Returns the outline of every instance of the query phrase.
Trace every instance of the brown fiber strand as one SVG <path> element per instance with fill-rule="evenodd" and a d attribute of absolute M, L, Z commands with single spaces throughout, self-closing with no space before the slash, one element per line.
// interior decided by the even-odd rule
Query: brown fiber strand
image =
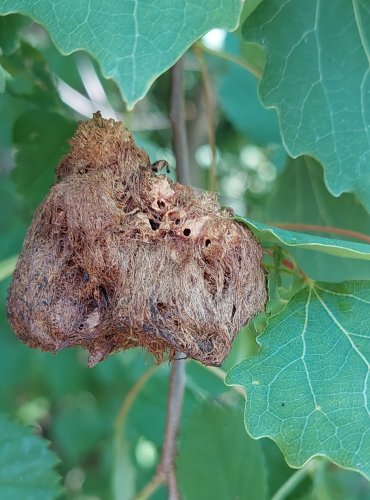
<path fill-rule="evenodd" d="M 266 300 L 265 274 L 261 265 L 262 250 L 248 228 L 235 222 L 230 209 L 221 209 L 216 196 L 210 193 L 195 195 L 189 187 L 173 182 L 156 172 L 164 163 L 151 165 L 147 153 L 136 146 L 130 133 L 122 123 L 104 119 L 97 112 L 91 120 L 80 124 L 72 141 L 70 152 L 57 167 L 57 181 L 35 214 L 14 274 L 8 300 L 8 312 L 10 323 L 20 339 L 32 347 L 54 352 L 66 347 L 83 346 L 89 351 L 89 365 L 93 366 L 114 351 L 140 346 L 151 352 L 159 362 L 166 352 L 172 359 L 176 350 L 207 365 L 220 365 L 230 349 L 232 341 L 241 326 L 264 307 Z"/>

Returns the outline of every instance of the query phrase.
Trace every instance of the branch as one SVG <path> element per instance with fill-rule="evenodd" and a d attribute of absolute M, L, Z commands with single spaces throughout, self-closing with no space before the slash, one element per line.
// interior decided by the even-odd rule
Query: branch
<path fill-rule="evenodd" d="M 174 460 L 176 452 L 176 440 L 181 414 L 185 383 L 185 359 L 181 357 L 181 353 L 176 353 L 172 361 L 167 408 L 166 427 L 161 459 L 155 475 L 151 480 L 137 496 L 136 500 L 146 500 L 163 484 L 168 484 L 168 500 L 179 500 L 174 467 Z M 170 115 L 173 137 L 173 147 L 176 160 L 177 181 L 190 184 L 190 173 L 188 160 L 187 139 L 184 114 L 183 67 L 183 62 L 181 58 L 171 69 L 171 82 Z"/>
<path fill-rule="evenodd" d="M 184 87 L 183 82 L 183 60 L 182 58 L 171 68 L 171 81 L 170 104 L 170 112 L 169 114 L 172 128 L 173 148 L 176 160 L 176 167 L 177 181 L 183 184 L 191 185 L 191 180 L 189 164 L 187 135 L 186 131 L 185 118 Z"/>
<path fill-rule="evenodd" d="M 167 418 L 164 443 L 161 460 L 158 469 L 159 475 L 164 476 L 169 487 L 169 500 L 176 500 L 179 498 L 174 471 L 174 461 L 176 450 L 176 438 L 181 416 L 182 405 L 185 383 L 185 359 L 181 359 L 181 352 L 177 358 L 176 354 L 172 362 L 170 380 L 167 410 Z M 188 155 L 188 147 L 185 120 L 185 109 L 183 79 L 183 57 L 171 69 L 170 119 L 172 124 L 173 146 L 176 162 L 177 180 L 182 183 L 190 184 L 190 173 Z"/>
<path fill-rule="evenodd" d="M 211 151 L 211 161 L 209 181 L 209 191 L 217 191 L 217 156 L 215 132 L 216 128 L 216 121 L 214 109 L 214 102 L 211 84 L 206 64 L 201 50 L 199 45 L 194 45 L 193 49 L 198 59 L 203 85 L 206 111 L 207 123 L 208 140 Z"/>
<path fill-rule="evenodd" d="M 174 359 L 172 362 L 168 400 L 167 413 L 167 418 L 164 444 L 161 461 L 159 465 L 158 469 L 163 475 L 167 476 L 171 473 L 176 449 L 176 437 L 181 415 L 182 404 L 185 381 L 185 359 Z"/>
<path fill-rule="evenodd" d="M 185 383 L 185 365 L 186 359 L 173 359 L 171 369 L 169 391 L 167 409 L 167 416 L 164 443 L 160 462 L 157 468 L 156 473 L 151 480 L 141 491 L 136 497 L 136 500 L 146 500 L 163 484 L 167 483 L 169 492 L 168 496 L 168 500 L 179 500 L 174 469 L 174 460 L 176 452 L 176 438 L 180 420 Z"/>
<path fill-rule="evenodd" d="M 178 490 L 177 485 L 176 477 L 174 471 L 172 471 L 169 476 L 168 481 L 168 500 L 178 500 L 180 497 Z"/>

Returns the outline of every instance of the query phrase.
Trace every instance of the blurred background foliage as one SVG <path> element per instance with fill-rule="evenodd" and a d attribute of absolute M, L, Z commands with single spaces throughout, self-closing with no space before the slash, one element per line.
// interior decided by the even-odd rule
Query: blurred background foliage
<path fill-rule="evenodd" d="M 122 406 L 129 392 L 153 363 L 151 357 L 138 350 L 115 354 L 93 369 L 87 369 L 86 354 L 77 348 L 54 355 L 31 350 L 18 341 L 7 325 L 5 303 L 12 272 L 34 210 L 44 197 L 54 179 L 54 168 L 67 149 L 78 120 L 89 118 L 94 111 L 101 109 L 103 116 L 121 119 L 132 129 L 139 144 L 147 150 L 152 161 L 168 159 L 174 177 L 175 163 L 171 149 L 171 133 L 168 115 L 169 74 L 162 75 L 133 112 L 127 112 L 115 83 L 102 78 L 97 64 L 85 52 L 63 57 L 54 47 L 44 29 L 18 14 L 0 18 L 0 379 L 0 409 L 22 423 L 33 426 L 37 433 L 47 438 L 60 460 L 58 467 L 64 490 L 62 497 L 75 500 L 128 499 L 151 478 L 160 455 L 164 428 L 169 367 L 165 365 L 156 369 L 136 399 L 128 415 L 122 417 Z M 258 74 L 264 66 L 264 54 L 258 47 L 242 42 L 239 31 L 231 34 L 215 29 L 185 55 L 186 108 L 192 185 L 198 191 L 209 189 L 212 151 L 208 141 L 207 107 L 199 57 L 203 60 L 211 83 L 212 105 L 216 120 L 216 145 L 217 187 L 223 204 L 232 206 L 237 213 L 265 222 L 300 223 L 335 226 L 370 233 L 370 217 L 350 194 L 334 199 L 326 189 L 321 165 L 305 157 L 292 160 L 284 152 L 275 111 L 263 109 L 258 98 L 256 77 L 243 66 L 252 66 Z M 271 440 L 254 441 L 246 434 L 242 424 L 243 398 L 212 372 L 194 362 L 188 362 L 186 390 L 177 464 L 181 488 L 188 499 L 262 498 L 270 498 L 296 472 L 287 466 L 282 455 Z M 342 470 L 324 460 L 316 459 L 317 465 L 293 491 L 289 498 L 321 499 L 328 498 L 359 499 L 370 498 L 370 486 L 359 474 Z M 370 277 L 370 267 L 362 262 L 340 261 L 327 255 L 297 251 L 294 256 L 308 276 L 328 281 Z M 223 368 L 227 370 L 256 350 L 253 334 L 255 329 L 241 331 Z M 153 498 L 167 498 L 163 488 Z"/>

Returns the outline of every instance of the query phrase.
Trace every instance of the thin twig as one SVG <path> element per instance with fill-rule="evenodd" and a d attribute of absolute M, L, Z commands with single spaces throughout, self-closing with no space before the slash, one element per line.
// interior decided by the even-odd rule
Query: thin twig
<path fill-rule="evenodd" d="M 169 475 L 168 482 L 168 500 L 178 500 L 180 497 L 177 486 L 176 476 L 173 470 Z"/>
<path fill-rule="evenodd" d="M 240 57 L 236 56 L 224 51 L 214 50 L 207 47 L 201 43 L 197 43 L 197 46 L 199 46 L 203 52 L 207 53 L 214 56 L 221 58 L 238 65 L 249 71 L 252 74 L 259 80 L 262 76 L 261 71 L 257 68 L 253 66 L 246 61 Z"/>
<path fill-rule="evenodd" d="M 130 390 L 124 400 L 118 413 L 115 423 L 115 436 L 116 442 L 120 442 L 122 438 L 122 434 L 129 411 L 141 390 L 149 379 L 159 367 L 159 365 L 153 365 L 141 376 L 135 384 Z"/>
<path fill-rule="evenodd" d="M 150 498 L 165 481 L 165 477 L 163 477 L 157 470 L 157 472 L 141 491 L 135 496 L 135 500 L 146 500 Z"/>
<path fill-rule="evenodd" d="M 211 151 L 211 160 L 209 182 L 209 191 L 217 191 L 217 174 L 216 170 L 217 166 L 217 160 L 216 139 L 215 135 L 216 123 L 212 89 L 206 64 L 201 50 L 199 45 L 194 45 L 193 49 L 198 59 L 200 71 L 202 77 L 206 109 L 208 140 Z"/>
<path fill-rule="evenodd" d="M 176 437 L 181 415 L 182 403 L 185 381 L 185 359 L 174 359 L 172 362 L 167 411 L 167 418 L 164 444 L 161 461 L 158 469 L 165 475 L 169 475 L 172 469 L 176 446 Z"/>
<path fill-rule="evenodd" d="M 136 497 L 136 500 L 146 500 L 163 484 L 167 483 L 169 492 L 168 497 L 169 500 L 178 500 L 179 496 L 177 490 L 176 480 L 174 472 L 174 460 L 176 452 L 176 438 L 180 421 L 185 382 L 185 359 L 173 359 L 172 364 L 170 378 L 165 435 L 161 459 L 157 469 L 156 473 L 150 481 L 139 493 Z"/>

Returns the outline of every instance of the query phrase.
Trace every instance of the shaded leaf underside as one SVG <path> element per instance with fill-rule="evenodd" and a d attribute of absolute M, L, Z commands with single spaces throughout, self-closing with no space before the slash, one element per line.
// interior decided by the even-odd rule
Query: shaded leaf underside
<path fill-rule="evenodd" d="M 322 175 L 322 167 L 311 158 L 303 156 L 294 160 L 290 159 L 283 173 L 278 176 L 271 193 L 258 215 L 271 224 L 305 224 L 330 228 L 340 228 L 370 236 L 370 215 L 352 194 L 344 194 L 337 198 L 330 195 L 325 186 Z M 322 281 L 338 282 L 357 279 L 370 279 L 370 266 L 366 260 L 343 258 L 326 253 L 303 250 L 298 247 L 289 249 L 297 263 L 310 278 Z M 250 216 L 254 218 L 252 206 Z"/>
<path fill-rule="evenodd" d="M 88 51 L 98 61 L 105 76 L 114 79 L 121 91 L 123 98 L 131 108 L 143 97 L 157 77 L 174 64 L 190 45 L 210 30 L 216 27 L 231 30 L 237 28 L 241 6 L 240 0 L 82 0 L 78 2 L 71 0 L 64 0 L 57 2 L 42 0 L 31 2 L 27 0 L 5 0 L 0 7 L 0 14 L 18 13 L 26 15 L 45 26 L 59 50 L 65 54 L 81 49 Z"/>
<path fill-rule="evenodd" d="M 368 244 L 328 238 L 290 231 L 266 225 L 265 224 L 240 217 L 236 217 L 236 220 L 249 226 L 256 235 L 258 240 L 265 243 L 276 244 L 282 244 L 289 247 L 295 247 L 314 250 L 342 257 L 348 257 L 356 259 L 370 260 L 370 245 Z"/>

